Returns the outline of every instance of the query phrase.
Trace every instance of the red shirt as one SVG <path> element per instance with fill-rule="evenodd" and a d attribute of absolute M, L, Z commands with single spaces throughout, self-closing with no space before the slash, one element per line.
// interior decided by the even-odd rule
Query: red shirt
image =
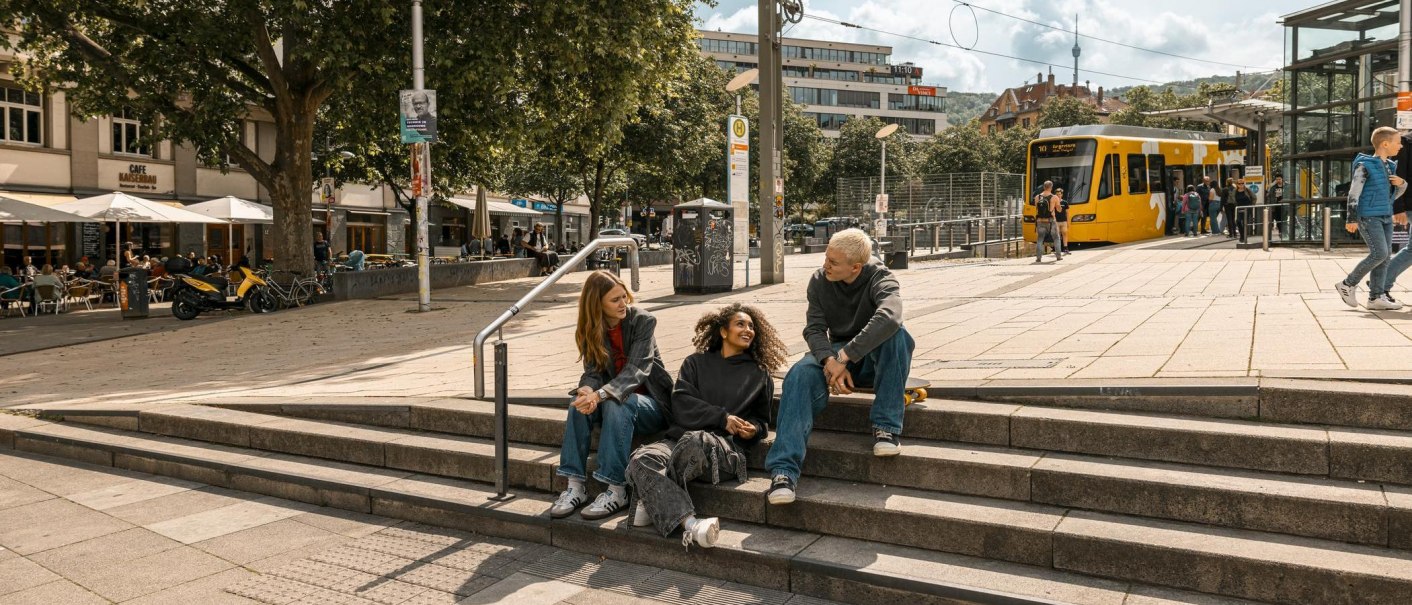
<path fill-rule="evenodd" d="M 610 346 L 610 356 L 612 357 L 614 370 L 614 376 L 620 373 L 626 365 L 627 361 L 627 357 L 623 341 L 623 335 L 622 324 L 620 323 L 608 331 Z M 639 386 L 635 392 L 639 394 L 648 394 L 645 384 Z"/>

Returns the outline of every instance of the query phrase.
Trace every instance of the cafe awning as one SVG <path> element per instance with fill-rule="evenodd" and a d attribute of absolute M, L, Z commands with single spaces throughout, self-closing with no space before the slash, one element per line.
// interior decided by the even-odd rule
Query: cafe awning
<path fill-rule="evenodd" d="M 492 200 L 488 200 L 487 203 L 492 214 L 501 214 L 527 216 L 540 216 L 544 213 L 534 210 L 520 207 L 510 203 Z M 455 205 L 474 211 L 476 207 L 476 200 L 472 199 L 452 197 L 444 200 Z"/>

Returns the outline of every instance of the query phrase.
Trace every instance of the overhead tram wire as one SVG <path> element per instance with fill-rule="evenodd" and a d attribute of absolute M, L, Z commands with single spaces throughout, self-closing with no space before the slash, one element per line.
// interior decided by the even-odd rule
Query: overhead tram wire
<path fill-rule="evenodd" d="M 911 35 L 898 33 L 833 19 L 806 14 L 803 18 L 812 19 L 845 27 L 860 29 L 935 45 L 957 49 L 991 56 L 1064 69 L 1068 69 L 1072 66 L 1051 63 L 1046 61 L 1032 59 L 961 46 Z M 1164 84 L 1165 82 L 1144 78 L 1106 72 L 1083 68 L 1082 72 L 1156 84 Z"/>
<path fill-rule="evenodd" d="M 1192 57 L 1154 49 L 1147 48 L 1085 34 L 1077 33 L 1078 36 L 1135 50 L 1193 61 L 1238 68 L 1249 68 L 1260 72 L 1277 71 L 1279 68 L 1270 68 L 1258 66 L 1228 63 Z M 953 0 L 956 4 L 1002 16 L 1012 19 L 1074 35 L 1076 32 L 1057 26 L 1013 15 L 960 0 Z"/>

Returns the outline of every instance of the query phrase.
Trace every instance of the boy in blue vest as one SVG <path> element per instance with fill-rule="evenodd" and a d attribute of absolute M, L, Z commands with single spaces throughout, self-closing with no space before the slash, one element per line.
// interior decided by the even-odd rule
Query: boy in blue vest
<path fill-rule="evenodd" d="M 1401 140 L 1397 130 L 1390 127 L 1379 127 L 1372 132 L 1371 141 L 1375 151 L 1374 155 L 1358 154 L 1352 163 L 1354 167 L 1348 197 L 1346 227 L 1348 232 L 1361 234 L 1370 251 L 1368 256 L 1357 265 L 1344 281 L 1336 283 L 1335 287 L 1344 302 L 1351 307 L 1357 307 L 1357 284 L 1365 275 L 1369 275 L 1369 296 L 1366 308 L 1371 311 L 1400 309 L 1403 305 L 1395 301 L 1389 294 L 1390 285 L 1395 276 L 1388 273 L 1393 220 L 1393 201 L 1404 193 L 1407 187 L 1406 181 L 1396 175 L 1396 161 L 1389 159 L 1401 150 Z M 1403 214 L 1395 217 L 1399 223 L 1407 220 Z"/>

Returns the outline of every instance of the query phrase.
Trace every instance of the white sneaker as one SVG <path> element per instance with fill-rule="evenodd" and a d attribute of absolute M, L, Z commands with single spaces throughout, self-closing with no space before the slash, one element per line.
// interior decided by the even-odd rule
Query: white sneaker
<path fill-rule="evenodd" d="M 1402 304 L 1390 299 L 1387 295 L 1381 295 L 1376 298 L 1370 299 L 1366 307 L 1369 311 L 1398 310 L 1404 306 Z"/>
<path fill-rule="evenodd" d="M 714 518 L 697 519 L 691 527 L 683 529 L 682 543 L 688 550 L 693 543 L 703 548 L 711 548 L 715 546 L 719 533 L 719 519 Z"/>
<path fill-rule="evenodd" d="M 612 490 L 605 490 L 591 504 L 580 513 L 585 520 L 599 520 L 616 514 L 626 508 L 628 503 L 626 497 L 617 497 Z"/>
<path fill-rule="evenodd" d="M 652 520 L 650 514 L 644 504 L 640 501 L 638 501 L 631 523 L 632 527 L 644 527 L 652 525 Z"/>
<path fill-rule="evenodd" d="M 581 506 L 588 502 L 588 496 L 584 491 L 576 489 L 570 488 L 562 492 L 550 509 L 550 516 L 553 518 L 563 518 L 570 515 Z"/>
<path fill-rule="evenodd" d="M 1341 297 L 1343 302 L 1350 307 L 1354 308 L 1358 307 L 1357 294 L 1358 288 L 1355 286 L 1348 286 L 1342 281 L 1336 283 L 1334 287 Z"/>

